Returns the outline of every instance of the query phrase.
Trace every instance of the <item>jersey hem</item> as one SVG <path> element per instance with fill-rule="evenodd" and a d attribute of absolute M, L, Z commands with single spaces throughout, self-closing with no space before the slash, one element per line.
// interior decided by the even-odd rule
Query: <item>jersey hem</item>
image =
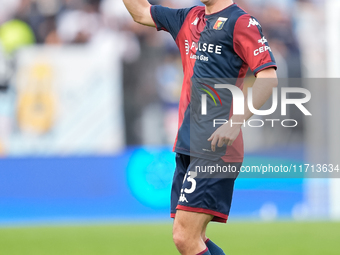
<path fill-rule="evenodd" d="M 221 159 L 226 163 L 243 163 L 244 159 L 244 157 L 230 157 L 222 156 Z"/>
<path fill-rule="evenodd" d="M 255 76 L 261 71 L 269 68 L 274 67 L 276 71 L 277 67 L 277 66 L 275 62 L 270 62 L 268 63 L 267 63 L 263 65 L 262 65 L 254 70 L 253 72 Z"/>
<path fill-rule="evenodd" d="M 154 17 L 154 16 L 156 17 L 157 16 L 157 12 L 156 5 L 151 5 L 150 8 L 150 13 L 154 23 L 155 23 L 155 24 L 157 31 L 161 31 L 163 30 L 167 32 L 170 32 L 167 29 L 161 26 L 159 26 Z"/>
<path fill-rule="evenodd" d="M 221 155 L 207 155 L 203 153 L 200 153 L 187 150 L 188 149 L 180 148 L 176 147 L 174 151 L 176 153 L 182 154 L 193 157 L 200 158 L 213 161 L 216 161 L 222 157 Z M 205 155 L 205 157 L 202 156 Z"/>
<path fill-rule="evenodd" d="M 173 150 L 173 152 L 186 155 L 189 156 L 206 159 L 208 160 L 215 161 L 219 159 L 222 159 L 224 162 L 229 163 L 242 163 L 244 160 L 244 156 L 240 156 L 234 157 L 227 155 L 223 155 L 221 156 L 217 155 L 216 158 L 211 156 L 212 155 L 206 155 L 206 157 L 202 157 L 201 153 L 191 152 L 189 150 L 182 148 L 175 147 Z"/>
<path fill-rule="evenodd" d="M 152 9 L 153 5 L 151 5 L 150 8 L 150 14 L 153 21 L 155 25 L 155 29 L 156 27 L 157 31 L 160 31 L 160 29 L 159 29 L 157 24 L 156 23 L 152 13 Z"/>
<path fill-rule="evenodd" d="M 201 252 L 196 255 L 203 255 L 209 250 L 207 246 L 205 249 L 206 250 L 204 250 Z"/>

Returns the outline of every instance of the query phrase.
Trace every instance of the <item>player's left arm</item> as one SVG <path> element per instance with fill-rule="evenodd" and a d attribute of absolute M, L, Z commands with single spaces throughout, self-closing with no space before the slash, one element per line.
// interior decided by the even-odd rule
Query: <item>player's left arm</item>
<path fill-rule="evenodd" d="M 237 19 L 235 25 L 233 37 L 234 39 L 234 51 L 250 68 L 257 78 L 253 86 L 253 105 L 255 109 L 260 109 L 272 94 L 273 88 L 277 86 L 278 82 L 276 72 L 276 65 L 275 60 L 270 48 L 267 40 L 262 32 L 262 27 L 256 19 L 247 14 Z M 211 145 L 212 151 L 215 151 L 216 145 L 221 147 L 225 144 L 230 146 L 235 141 L 239 134 L 242 126 L 242 124 L 234 124 L 237 123 L 243 123 L 249 119 L 254 114 L 249 110 L 246 97 L 244 108 L 245 110 L 244 115 L 233 115 L 227 124 L 223 125 L 214 132 L 208 140 L 211 141 Z"/>
<path fill-rule="evenodd" d="M 233 115 L 229 122 L 223 125 L 214 132 L 208 140 L 211 141 L 211 150 L 215 152 L 216 146 L 221 147 L 225 144 L 231 146 L 238 136 L 240 132 L 242 126 L 244 122 L 251 118 L 253 114 L 249 109 L 248 104 L 248 100 L 249 99 L 245 98 L 245 103 L 244 108 L 245 110 L 244 115 Z M 253 91 L 252 95 L 253 99 L 253 105 L 255 109 L 260 109 L 266 102 L 272 94 L 273 88 L 277 87 L 278 83 L 276 72 L 275 68 L 269 68 L 261 71 L 257 73 L 257 78 L 253 86 Z"/>

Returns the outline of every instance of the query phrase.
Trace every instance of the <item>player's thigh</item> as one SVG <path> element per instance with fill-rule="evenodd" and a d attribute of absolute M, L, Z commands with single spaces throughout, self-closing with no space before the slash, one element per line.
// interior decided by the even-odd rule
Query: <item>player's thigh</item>
<path fill-rule="evenodd" d="M 207 226 L 207 225 L 202 229 L 201 233 L 201 237 L 204 242 L 206 242 L 206 241 L 208 238 L 206 234 Z"/>
<path fill-rule="evenodd" d="M 180 196 L 184 178 L 187 172 L 190 162 L 190 156 L 185 155 L 177 153 L 176 156 L 176 167 L 174 175 L 172 184 L 171 197 L 171 213 L 173 217 L 176 212 L 176 207 Z"/>
<path fill-rule="evenodd" d="M 208 223 L 212 220 L 213 216 L 208 214 L 202 213 L 192 212 L 181 210 L 177 210 L 176 216 L 174 222 L 173 230 L 174 234 L 179 234 L 184 236 L 189 239 L 192 238 L 200 238 Z"/>

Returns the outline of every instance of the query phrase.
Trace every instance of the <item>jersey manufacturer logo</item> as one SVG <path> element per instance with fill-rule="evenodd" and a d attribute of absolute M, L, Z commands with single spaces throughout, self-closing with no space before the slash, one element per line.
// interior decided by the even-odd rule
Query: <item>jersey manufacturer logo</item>
<path fill-rule="evenodd" d="M 228 19 L 229 18 L 219 17 L 214 26 L 213 29 L 217 30 L 221 30 Z"/>
<path fill-rule="evenodd" d="M 184 202 L 188 203 L 188 201 L 183 193 L 180 195 L 179 202 Z"/>
<path fill-rule="evenodd" d="M 191 24 L 196 26 L 198 24 L 199 18 L 200 17 L 196 17 L 195 21 L 192 23 Z"/>
<path fill-rule="evenodd" d="M 189 41 L 187 40 L 185 40 L 185 45 L 186 55 L 188 55 L 190 51 Z"/>
<path fill-rule="evenodd" d="M 267 40 L 264 35 L 259 41 L 258 39 L 258 43 L 262 43 L 263 46 L 267 41 Z"/>
<path fill-rule="evenodd" d="M 252 26 L 261 26 L 257 20 L 253 18 L 250 18 L 248 28 Z"/>

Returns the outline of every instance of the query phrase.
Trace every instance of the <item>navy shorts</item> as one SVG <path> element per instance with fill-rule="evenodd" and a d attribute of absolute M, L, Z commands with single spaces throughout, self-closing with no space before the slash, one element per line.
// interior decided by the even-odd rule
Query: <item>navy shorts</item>
<path fill-rule="evenodd" d="M 181 210 L 209 214 L 215 217 L 211 220 L 217 222 L 226 223 L 227 221 L 231 206 L 234 187 L 234 184 L 243 162 L 237 163 L 227 163 L 220 159 L 217 161 L 212 161 L 205 159 L 187 156 L 183 154 L 177 153 L 176 156 L 176 169 L 174 175 L 171 194 L 171 217 L 174 218 L 177 210 Z M 228 176 L 224 175 L 225 178 L 214 178 L 214 175 L 205 174 L 202 179 L 202 175 L 192 174 L 195 172 L 207 170 L 211 166 L 215 171 L 217 164 L 219 169 L 234 169 L 233 172 L 238 171 L 237 175 L 233 174 Z"/>

